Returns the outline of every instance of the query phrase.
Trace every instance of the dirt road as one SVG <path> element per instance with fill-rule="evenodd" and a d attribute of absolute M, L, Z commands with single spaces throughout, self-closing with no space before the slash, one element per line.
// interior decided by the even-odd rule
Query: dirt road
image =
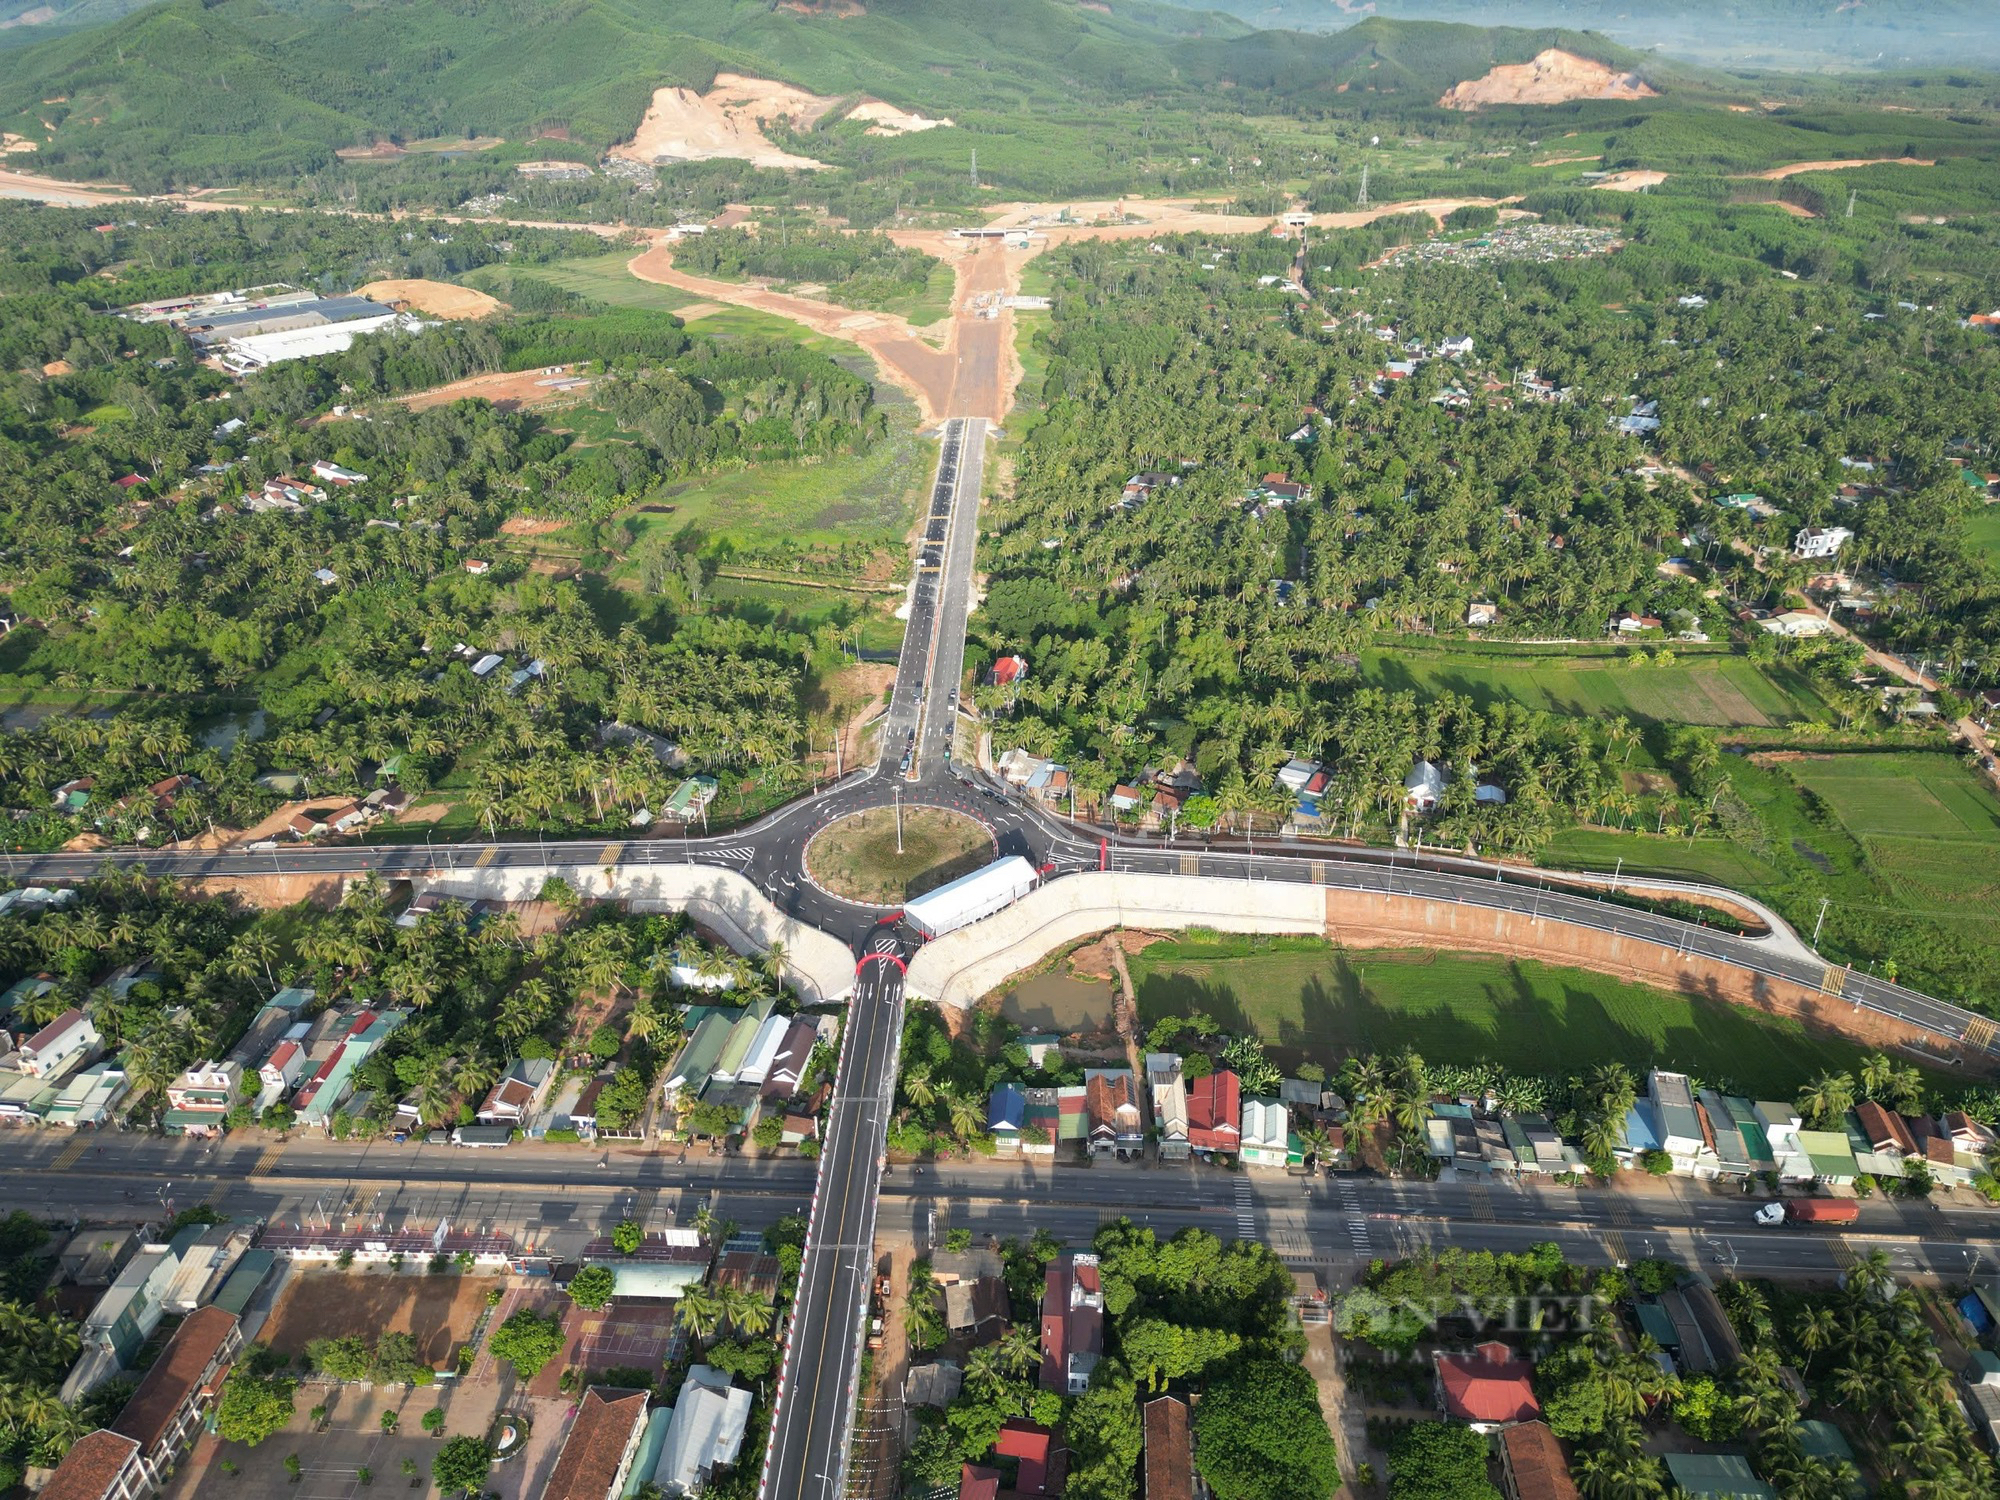
<path fill-rule="evenodd" d="M 757 282 L 726 282 L 685 273 L 674 266 L 671 245 L 661 242 L 631 259 L 627 268 L 640 279 L 692 292 L 712 303 L 733 305 L 774 314 L 827 335 L 859 345 L 875 359 L 884 377 L 912 395 L 927 426 L 948 415 L 1004 418 L 1013 384 L 1005 379 L 1011 348 L 1011 317 L 1005 313 L 981 318 L 973 304 L 983 293 L 995 298 L 1020 279 L 998 244 L 952 240 L 942 235 L 924 235 L 921 247 L 953 266 L 956 282 L 951 319 L 919 329 L 897 315 L 850 308 L 822 299 L 778 291 Z"/>
<path fill-rule="evenodd" d="M 1887 164 L 1926 167 L 1935 166 L 1935 160 L 1909 157 L 1856 160 L 1818 160 L 1795 163 L 1745 175 L 1753 179 L 1775 181 L 1802 174 Z"/>

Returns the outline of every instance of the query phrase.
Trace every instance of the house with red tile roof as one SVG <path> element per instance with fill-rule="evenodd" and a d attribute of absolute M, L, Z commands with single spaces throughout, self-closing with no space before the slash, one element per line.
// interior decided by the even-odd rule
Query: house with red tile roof
<path fill-rule="evenodd" d="M 1104 1304 L 1098 1258 L 1095 1254 L 1067 1253 L 1049 1262 L 1045 1274 L 1045 1289 L 1041 1307 L 1041 1388 L 1063 1394 L 1082 1394 L 1102 1354 Z"/>
<path fill-rule="evenodd" d="M 645 1391 L 591 1388 L 586 1394 L 574 1422 L 564 1440 L 554 1471 L 542 1493 L 542 1500 L 609 1500 L 623 1491 L 647 1425 L 649 1394 Z"/>
<path fill-rule="evenodd" d="M 1051 1496 L 1060 1494 L 1067 1456 L 1054 1430 L 1016 1418 L 1003 1423 L 993 1449 L 995 1456 L 1017 1459 L 1018 1468 L 1014 1490 L 1021 1496 Z"/>
<path fill-rule="evenodd" d="M 1479 1344 L 1471 1354 L 1438 1354 L 1434 1356 L 1437 1402 L 1447 1416 L 1464 1421 L 1483 1432 L 1494 1432 L 1514 1423 L 1534 1420 L 1542 1415 L 1532 1387 L 1532 1363 L 1515 1357 L 1508 1346 L 1496 1340 Z"/>
<path fill-rule="evenodd" d="M 1206 1077 L 1190 1082 L 1187 1087 L 1187 1132 L 1191 1151 L 1203 1155 L 1219 1152 L 1234 1154 L 1240 1150 L 1240 1087 L 1236 1075 L 1228 1070 L 1217 1070 Z"/>
<path fill-rule="evenodd" d="M 1086 1098 L 1089 1121 L 1088 1149 L 1093 1156 L 1115 1156 L 1117 1160 L 1139 1160 L 1144 1154 L 1145 1117 L 1140 1105 L 1135 1075 L 1128 1069 L 1102 1070 L 1093 1069 L 1086 1072 Z"/>
<path fill-rule="evenodd" d="M 1144 1453 L 1143 1470 L 1144 1487 L 1142 1500 L 1196 1500 L 1195 1478 L 1192 1463 L 1192 1440 L 1188 1405 L 1177 1397 L 1161 1396 L 1146 1402 L 1143 1408 Z"/>
<path fill-rule="evenodd" d="M 1499 1443 L 1504 1488 L 1509 1500 L 1581 1500 L 1580 1493 L 1572 1478 L 1562 1447 L 1547 1424 L 1538 1420 L 1518 1423 L 1501 1431 Z"/>
<path fill-rule="evenodd" d="M 111 1425 L 88 1435 L 73 1446 L 42 1493 L 46 1500 L 138 1500 L 159 1490 L 187 1446 L 200 1431 L 220 1394 L 230 1361 L 242 1344 L 238 1318 L 214 1305 L 199 1308 L 182 1322 Z"/>
<path fill-rule="evenodd" d="M 998 1500 L 1000 1493 L 1001 1475 L 996 1471 L 966 1463 L 962 1465 L 957 1500 Z"/>

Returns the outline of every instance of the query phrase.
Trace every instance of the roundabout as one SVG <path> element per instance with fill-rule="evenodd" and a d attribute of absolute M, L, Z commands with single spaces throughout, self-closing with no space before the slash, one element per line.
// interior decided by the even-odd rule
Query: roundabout
<path fill-rule="evenodd" d="M 900 807 L 874 807 L 837 819 L 815 834 L 804 850 L 804 873 L 815 886 L 841 901 L 887 910 L 985 865 L 995 857 L 996 843 L 992 829 L 968 814 L 929 804 L 906 804 Z"/>

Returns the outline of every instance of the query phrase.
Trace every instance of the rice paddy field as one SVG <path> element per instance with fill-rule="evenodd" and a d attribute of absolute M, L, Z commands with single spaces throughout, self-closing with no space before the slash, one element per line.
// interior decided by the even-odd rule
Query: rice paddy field
<path fill-rule="evenodd" d="M 1720 727 L 1770 727 L 1831 714 L 1805 677 L 1783 668 L 1764 669 L 1742 656 L 1716 652 L 1677 656 L 1670 665 L 1634 664 L 1630 657 L 1485 653 L 1456 655 L 1373 650 L 1362 652 L 1361 672 L 1373 685 L 1430 696 L 1447 690 L 1485 704 L 1504 700 L 1564 715 L 1597 717 L 1624 716 L 1638 723 L 1673 723 Z"/>
<path fill-rule="evenodd" d="M 1853 1069 L 1863 1050 L 1783 1017 L 1766 1017 L 1727 1003 L 1626 983 L 1587 971 L 1433 950 L 1346 950 L 1315 938 L 1225 938 L 1154 943 L 1130 959 L 1142 1026 L 1164 1015 L 1204 1011 L 1227 1027 L 1255 1029 L 1285 1066 L 1308 1059 L 1332 1067 L 1350 1055 L 1412 1048 L 1432 1062 L 1462 1064 L 1488 1061 L 1522 1074 L 1566 1076 L 1613 1059 L 1634 1068 L 1669 1067 L 1756 1097 L 1789 1098 L 1824 1068 Z"/>
<path fill-rule="evenodd" d="M 1952 756 L 1941 754 L 1863 754 L 1809 759 L 1786 765 L 1792 780 L 1823 801 L 1862 848 L 1873 873 L 1911 910 L 1965 924 L 1990 939 L 2000 939 L 2000 804 L 1986 783 Z"/>

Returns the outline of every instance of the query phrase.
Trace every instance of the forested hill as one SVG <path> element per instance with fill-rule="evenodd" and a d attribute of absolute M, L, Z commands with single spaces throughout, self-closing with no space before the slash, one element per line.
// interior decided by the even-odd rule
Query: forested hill
<path fill-rule="evenodd" d="M 1504 26 L 1556 25 L 1600 31 L 1621 43 L 1708 63 L 1754 64 L 1788 71 L 1889 62 L 1991 66 L 2000 61 L 2000 9 L 1987 0 L 1906 0 L 1898 5 L 1866 5 L 1847 0 L 1704 0 L 1696 5 L 1673 3 L 1634 4 L 1631 0 L 1373 0 L 1372 5 L 1343 5 L 1334 0 L 1176 0 L 1194 9 L 1222 11 L 1261 27 L 1325 30 L 1350 27 L 1358 15 Z"/>
<path fill-rule="evenodd" d="M 329 166 L 338 147 L 459 137 L 556 135 L 587 151 L 630 136 L 656 87 L 674 83 L 704 89 L 719 69 L 770 77 L 843 99 L 868 94 L 959 122 L 965 146 L 993 126 L 1080 108 L 1104 112 L 1140 103 L 1206 114 L 1327 110 L 1347 91 L 1426 109 L 1453 83 L 1557 45 L 1627 68 L 1637 57 L 1582 33 L 1370 22 L 1335 35 L 1260 34 L 1222 15 L 1133 0 L 1108 13 L 1070 0 L 872 0 L 863 14 L 778 7 L 761 0 L 417 0 L 389 7 L 336 0 L 170 0 L 111 22 L 0 52 L 0 125 L 38 144 L 36 169 L 149 187 L 296 176 Z"/>

